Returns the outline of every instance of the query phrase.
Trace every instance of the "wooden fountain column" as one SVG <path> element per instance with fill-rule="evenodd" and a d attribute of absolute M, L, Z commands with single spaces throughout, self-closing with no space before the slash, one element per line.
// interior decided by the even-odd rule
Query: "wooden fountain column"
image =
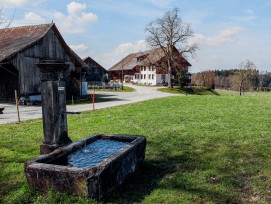
<path fill-rule="evenodd" d="M 41 87 L 42 109 L 43 126 L 44 134 L 44 139 L 40 146 L 40 154 L 47 154 L 53 151 L 59 147 L 64 146 L 72 142 L 68 136 L 67 121 L 67 115 L 65 114 L 66 110 L 66 83 L 64 77 L 65 71 L 68 69 L 69 65 L 59 61 L 53 60 L 46 60 L 36 65 L 41 70 Z"/>

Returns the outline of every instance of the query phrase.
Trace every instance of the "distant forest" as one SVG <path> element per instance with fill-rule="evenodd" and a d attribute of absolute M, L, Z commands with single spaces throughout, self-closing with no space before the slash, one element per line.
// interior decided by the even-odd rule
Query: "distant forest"
<path fill-rule="evenodd" d="M 271 72 L 261 72 L 255 69 L 246 69 L 248 70 L 240 69 L 231 69 L 229 70 L 223 70 L 205 71 L 193 74 L 192 77 L 191 84 L 198 86 L 203 86 L 209 89 L 213 89 L 217 88 L 231 90 L 239 91 L 241 88 L 245 91 L 271 91 Z"/>

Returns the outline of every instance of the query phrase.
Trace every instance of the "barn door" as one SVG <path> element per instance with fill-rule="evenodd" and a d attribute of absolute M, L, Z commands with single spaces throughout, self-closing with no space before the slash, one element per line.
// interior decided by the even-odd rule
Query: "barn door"
<path fill-rule="evenodd" d="M 18 71 L 11 65 L 7 65 L 9 64 L 0 67 L 0 101 L 5 102 L 14 102 L 15 97 L 14 94 L 14 90 L 18 90 L 18 76 L 19 78 Z"/>

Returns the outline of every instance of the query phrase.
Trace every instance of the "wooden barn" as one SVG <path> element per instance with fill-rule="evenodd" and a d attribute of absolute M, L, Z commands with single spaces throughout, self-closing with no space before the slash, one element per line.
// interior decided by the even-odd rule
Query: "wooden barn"
<path fill-rule="evenodd" d="M 52 59 L 62 61 L 70 65 L 69 69 L 66 74 L 68 95 L 80 94 L 80 85 L 78 85 L 78 81 L 80 81 L 80 74 L 83 69 L 89 69 L 79 56 L 76 55 L 66 43 L 54 23 L 48 24 L 7 28 L 0 29 L 0 101 L 10 101 L 14 100 L 14 90 L 17 90 L 19 94 L 35 93 L 40 92 L 40 85 L 41 75 L 39 70 L 35 65 L 43 60 Z"/>
<path fill-rule="evenodd" d="M 101 82 L 104 82 L 105 78 L 105 76 L 108 77 L 108 71 L 102 66 L 90 57 L 85 57 L 87 58 L 83 58 L 83 61 L 87 64 L 90 69 L 91 74 L 90 75 L 86 77 L 86 80 L 89 82 L 87 83 L 93 84 Z"/>

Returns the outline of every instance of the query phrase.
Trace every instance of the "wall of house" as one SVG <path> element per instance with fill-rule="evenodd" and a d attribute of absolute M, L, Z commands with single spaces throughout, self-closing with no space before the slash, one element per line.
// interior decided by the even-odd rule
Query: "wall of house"
<path fill-rule="evenodd" d="M 132 70 L 113 70 L 115 71 L 110 71 L 108 72 L 109 76 L 109 79 L 112 80 L 116 80 L 121 81 L 122 79 L 122 74 L 125 81 L 125 77 L 127 78 L 129 75 L 132 80 L 134 76 L 134 71 Z"/>
<path fill-rule="evenodd" d="M 44 38 L 32 46 L 8 60 L 12 61 L 12 65 L 18 70 L 19 76 L 19 83 L 18 85 L 20 94 L 21 93 L 40 92 L 40 83 L 41 75 L 39 70 L 35 65 L 45 59 L 51 59 L 63 61 L 70 64 L 69 70 L 67 72 L 67 76 L 69 75 L 70 71 L 75 69 L 74 64 L 69 56 L 52 30 L 48 30 L 50 31 L 44 36 Z"/>
<path fill-rule="evenodd" d="M 142 84 L 155 85 L 159 85 L 163 83 L 163 82 L 168 83 L 169 79 L 168 81 L 169 78 L 167 74 L 158 74 L 156 73 L 156 69 L 154 68 L 146 67 L 144 66 L 139 69 L 139 72 L 135 73 L 133 77 L 133 82 Z"/>
<path fill-rule="evenodd" d="M 160 85 L 164 83 L 168 83 L 169 81 L 169 79 L 168 74 L 156 74 L 156 85 Z"/>
<path fill-rule="evenodd" d="M 157 84 L 156 79 L 156 69 L 151 67 L 143 66 L 142 65 L 139 69 L 139 71 L 134 74 L 133 77 L 133 82 L 138 83 L 144 84 L 155 85 Z"/>

